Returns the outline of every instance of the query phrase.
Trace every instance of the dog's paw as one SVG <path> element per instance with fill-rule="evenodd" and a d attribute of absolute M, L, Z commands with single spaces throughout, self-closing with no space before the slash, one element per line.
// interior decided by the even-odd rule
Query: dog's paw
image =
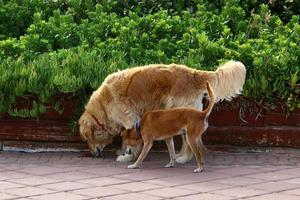
<path fill-rule="evenodd" d="M 134 160 L 135 159 L 134 156 L 130 155 L 125 153 L 125 154 L 118 156 L 116 160 L 118 162 L 129 162 Z"/>
<path fill-rule="evenodd" d="M 171 168 L 174 167 L 174 162 L 171 162 L 167 164 L 163 167 L 167 168 Z"/>
<path fill-rule="evenodd" d="M 126 167 L 129 169 L 136 169 L 137 167 L 137 165 L 133 164 L 129 165 Z"/>
<path fill-rule="evenodd" d="M 181 157 L 177 157 L 176 160 L 177 163 L 184 164 L 188 162 L 189 161 L 190 161 L 189 157 L 185 156 L 179 156 Z"/>
<path fill-rule="evenodd" d="M 194 173 L 198 173 L 203 172 L 203 168 L 201 167 L 197 168 L 194 170 Z"/>

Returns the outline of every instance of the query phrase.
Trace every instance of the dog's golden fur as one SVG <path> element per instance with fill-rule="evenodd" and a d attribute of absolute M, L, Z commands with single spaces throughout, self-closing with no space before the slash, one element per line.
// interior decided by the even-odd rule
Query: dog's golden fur
<path fill-rule="evenodd" d="M 135 127 L 140 127 L 140 130 L 131 129 L 122 131 L 121 135 L 124 143 L 128 146 L 136 146 L 140 144 L 143 139 L 144 144 L 142 150 L 137 160 L 134 164 L 128 166 L 128 168 L 137 168 L 142 162 L 151 148 L 154 140 L 165 140 L 169 151 L 170 161 L 165 167 L 173 167 L 175 163 L 175 153 L 174 144 L 172 138 L 176 135 L 181 134 L 185 134 L 190 148 L 191 148 L 196 158 L 198 167 L 194 172 L 202 172 L 204 161 L 204 148 L 202 145 L 202 135 L 208 127 L 208 118 L 213 107 L 214 103 L 214 95 L 208 83 L 207 84 L 207 88 L 210 98 L 210 102 L 208 106 L 204 111 L 200 111 L 193 108 L 178 108 L 159 110 L 149 111 L 145 113 Z"/>
<path fill-rule="evenodd" d="M 203 95 L 206 90 L 206 80 L 211 85 L 215 95 L 216 101 L 223 99 L 228 99 L 240 93 L 244 84 L 246 72 L 245 66 L 241 62 L 229 61 L 224 65 L 219 67 L 215 72 L 211 71 L 204 71 L 193 69 L 183 65 L 172 64 L 168 65 L 160 64 L 156 64 L 128 69 L 109 75 L 102 84 L 100 88 L 93 93 L 85 108 L 86 108 L 79 121 L 81 137 L 90 144 L 90 151 L 95 153 L 102 150 L 107 143 L 107 139 L 118 135 L 122 129 L 131 129 L 135 120 L 141 116 L 144 112 L 152 110 L 179 107 L 190 107 L 202 110 L 202 99 Z M 185 157 L 182 162 L 184 162 L 192 158 L 192 153 L 184 141 L 181 153 Z M 97 125 L 97 132 L 93 133 Z M 106 138 L 103 143 L 102 138 Z M 99 122 L 102 126 L 98 126 Z"/>

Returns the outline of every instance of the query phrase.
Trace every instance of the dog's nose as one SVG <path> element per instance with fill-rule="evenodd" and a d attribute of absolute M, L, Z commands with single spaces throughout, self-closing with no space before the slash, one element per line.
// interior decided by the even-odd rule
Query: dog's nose
<path fill-rule="evenodd" d="M 98 157 L 101 156 L 102 150 L 98 147 L 96 147 L 96 152 L 94 152 L 94 157 Z"/>
<path fill-rule="evenodd" d="M 131 154 L 132 153 L 131 149 L 130 149 L 126 151 L 126 154 Z"/>

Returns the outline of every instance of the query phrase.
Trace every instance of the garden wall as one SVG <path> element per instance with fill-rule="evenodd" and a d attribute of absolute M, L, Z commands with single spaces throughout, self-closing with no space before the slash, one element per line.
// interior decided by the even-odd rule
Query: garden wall
<path fill-rule="evenodd" d="M 283 111 L 273 112 L 268 112 L 251 103 L 246 103 L 242 101 L 235 101 L 230 105 L 227 103 L 220 103 L 216 105 L 209 119 L 210 126 L 204 136 L 204 143 L 216 145 L 261 146 L 273 146 L 300 147 L 300 111 L 299 109 L 289 113 L 288 117 Z M 68 149 L 79 150 L 86 149 L 86 145 L 81 140 L 78 134 L 71 131 L 70 118 L 74 113 L 73 104 L 68 102 L 65 106 L 65 110 L 61 115 L 55 111 L 51 110 L 44 114 L 38 119 L 14 119 L 7 116 L 0 120 L 0 135 L 1 149 L 6 150 L 16 148 L 52 150 L 63 148 L 64 150 Z M 113 147 L 119 146 L 120 141 L 119 137 L 113 145 Z M 175 140 L 180 143 L 180 136 Z M 249 105 L 248 109 L 244 108 Z"/>

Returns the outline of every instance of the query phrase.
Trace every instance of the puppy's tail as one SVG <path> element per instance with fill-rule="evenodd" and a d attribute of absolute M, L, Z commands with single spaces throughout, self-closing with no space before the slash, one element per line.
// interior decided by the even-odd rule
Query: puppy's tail
<path fill-rule="evenodd" d="M 206 83 L 206 87 L 208 92 L 209 98 L 210 96 L 209 102 L 209 104 L 208 107 L 202 112 L 206 115 L 204 116 L 209 116 L 210 113 L 214 105 L 215 99 L 214 93 L 211 88 L 209 83 L 207 82 Z"/>

